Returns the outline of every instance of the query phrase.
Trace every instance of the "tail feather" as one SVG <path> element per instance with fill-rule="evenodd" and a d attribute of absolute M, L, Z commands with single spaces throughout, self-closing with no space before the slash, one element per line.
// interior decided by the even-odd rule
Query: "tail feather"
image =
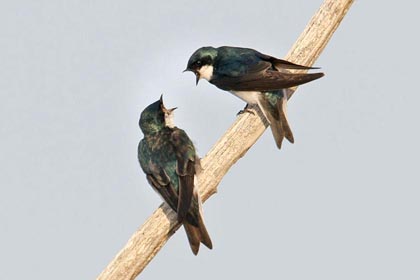
<path fill-rule="evenodd" d="M 199 228 L 201 239 L 201 243 L 203 243 L 207 248 L 212 249 L 213 247 L 211 239 L 203 222 L 202 218 L 200 218 L 199 223 Z"/>
<path fill-rule="evenodd" d="M 259 98 L 259 105 L 265 116 L 269 122 L 272 133 L 278 149 L 281 149 L 282 143 L 285 137 L 289 142 L 294 143 L 294 139 L 292 131 L 288 122 L 287 113 L 287 97 L 286 92 L 283 91 L 284 96 L 278 98 L 274 107 L 265 97 Z"/>
<path fill-rule="evenodd" d="M 191 249 L 195 255 L 197 255 L 200 247 L 200 242 L 210 249 L 212 249 L 213 245 L 204 223 L 201 198 L 196 184 L 193 192 L 193 196 L 190 211 L 183 223 L 189 242 Z"/>
<path fill-rule="evenodd" d="M 279 114 L 280 121 L 284 132 L 285 137 L 289 142 L 294 143 L 294 139 L 293 134 L 289 125 L 287 115 L 287 98 L 288 97 L 284 96 L 277 102 L 277 106 Z"/>
<path fill-rule="evenodd" d="M 201 240 L 199 228 L 196 227 L 186 222 L 184 222 L 184 228 L 186 232 L 191 249 L 195 256 L 196 254 L 197 256 L 199 249 Z"/>
<path fill-rule="evenodd" d="M 278 148 L 279 149 L 281 149 L 282 144 L 283 140 L 285 137 L 285 135 L 281 121 L 274 119 L 270 120 L 270 117 L 269 119 L 270 123 L 270 127 L 275 141 Z"/>
<path fill-rule="evenodd" d="M 213 246 L 212 242 L 205 226 L 202 218 L 200 214 L 199 219 L 199 227 L 194 226 L 185 221 L 183 224 L 188 238 L 191 249 L 193 251 L 194 255 L 197 255 L 199 250 L 200 244 L 201 243 L 202 243 L 211 250 Z"/>

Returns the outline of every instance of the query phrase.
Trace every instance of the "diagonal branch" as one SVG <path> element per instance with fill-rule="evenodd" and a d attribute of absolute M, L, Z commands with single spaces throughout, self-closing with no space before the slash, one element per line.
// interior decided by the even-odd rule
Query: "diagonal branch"
<path fill-rule="evenodd" d="M 180 226 L 174 213 L 166 204 L 162 204 L 149 218 L 138 231 L 134 233 L 125 246 L 98 277 L 97 280 L 124 280 L 133 279 L 142 271 Z M 257 111 L 257 115 L 245 114 L 240 115 L 235 122 L 219 140 L 202 160 L 203 170 L 199 177 L 200 192 L 204 201 L 216 192 L 218 185 L 224 176 L 235 162 L 245 155 L 248 150 L 260 137 L 268 125 L 258 108 L 253 108 Z M 286 57 L 286 59 L 299 64 L 310 66 L 317 59 L 352 4 L 353 0 L 326 0 L 313 17 Z"/>

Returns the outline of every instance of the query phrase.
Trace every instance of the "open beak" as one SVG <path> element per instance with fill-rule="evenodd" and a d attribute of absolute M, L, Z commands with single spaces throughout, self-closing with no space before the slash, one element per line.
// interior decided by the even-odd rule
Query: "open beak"
<path fill-rule="evenodd" d="M 160 97 L 159 101 L 160 103 L 160 107 L 162 111 L 165 111 L 166 109 L 163 103 L 163 93 Z"/>
<path fill-rule="evenodd" d="M 169 109 L 166 109 L 163 105 L 162 107 L 162 111 L 166 114 L 170 115 L 174 112 L 173 111 L 177 109 L 177 107 Z"/>
<path fill-rule="evenodd" d="M 172 108 L 170 109 L 166 109 L 163 103 L 163 93 L 160 97 L 159 102 L 160 100 L 160 106 L 163 112 L 170 113 L 171 113 L 179 107 Z"/>
<path fill-rule="evenodd" d="M 197 86 L 200 79 L 200 74 L 197 72 L 195 72 L 196 78 L 196 86 Z"/>
<path fill-rule="evenodd" d="M 197 71 L 187 68 L 181 73 L 188 72 L 193 72 L 196 76 L 196 84 L 197 86 L 200 79 L 200 75 Z"/>

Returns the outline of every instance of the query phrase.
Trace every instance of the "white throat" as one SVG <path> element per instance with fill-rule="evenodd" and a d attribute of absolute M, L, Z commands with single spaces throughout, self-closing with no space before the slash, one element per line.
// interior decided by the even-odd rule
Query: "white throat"
<path fill-rule="evenodd" d="M 205 65 L 198 69 L 198 70 L 200 77 L 200 79 L 205 79 L 209 82 L 213 75 L 213 66 L 209 65 Z"/>
<path fill-rule="evenodd" d="M 173 117 L 174 118 L 173 112 L 165 112 L 165 116 L 164 114 L 165 120 L 165 125 L 168 127 L 172 128 L 175 126 L 174 123 Z"/>

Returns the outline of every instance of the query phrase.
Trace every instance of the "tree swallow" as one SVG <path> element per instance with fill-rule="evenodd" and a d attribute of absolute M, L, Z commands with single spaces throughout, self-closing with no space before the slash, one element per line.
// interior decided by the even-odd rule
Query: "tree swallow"
<path fill-rule="evenodd" d="M 195 51 L 189 59 L 187 67 L 184 71 L 192 71 L 196 76 L 196 85 L 200 79 L 205 79 L 217 87 L 223 90 L 228 91 L 246 102 L 247 106 L 240 113 L 247 111 L 248 105 L 257 104 L 270 124 L 271 128 L 277 146 L 280 150 L 284 138 L 288 139 L 292 144 L 295 141 L 287 119 L 286 106 L 289 92 L 288 88 L 306 83 L 324 76 L 324 73 L 290 73 L 288 69 L 306 70 L 311 69 L 319 69 L 299 65 L 267 55 L 261 53 L 255 50 L 247 48 L 231 47 L 224 46 L 219 48 L 209 47 L 203 47 Z"/>
<path fill-rule="evenodd" d="M 201 202 L 196 183 L 196 175 L 201 169 L 200 161 L 196 153 L 194 145 L 183 129 L 176 128 L 173 123 L 173 111 L 177 108 L 166 109 L 161 99 L 151 104 L 141 113 L 139 125 L 144 135 L 138 146 L 138 159 L 150 185 L 160 194 L 163 199 L 177 214 L 178 221 L 183 224 L 193 253 L 197 255 L 201 242 L 212 250 L 212 242 L 204 224 Z"/>

